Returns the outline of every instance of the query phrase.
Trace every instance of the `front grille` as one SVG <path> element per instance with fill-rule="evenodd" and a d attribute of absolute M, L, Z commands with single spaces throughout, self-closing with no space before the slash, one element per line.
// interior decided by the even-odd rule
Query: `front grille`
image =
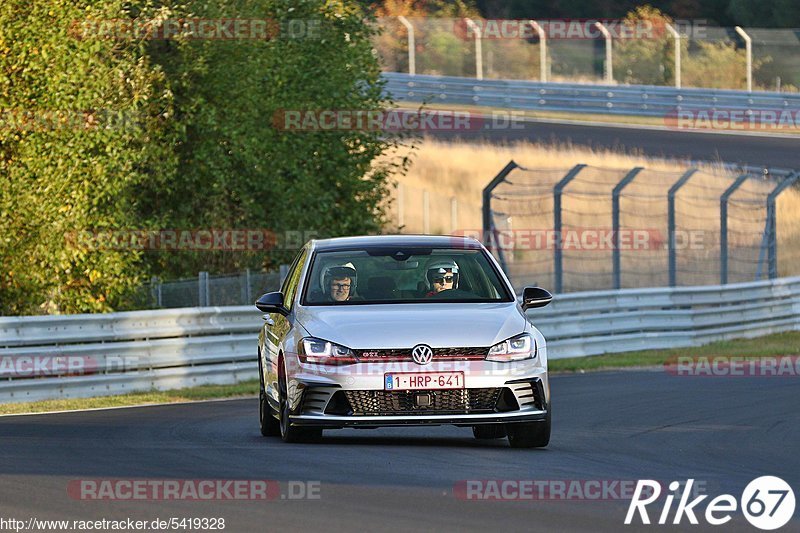
<path fill-rule="evenodd" d="M 363 391 L 342 391 L 336 394 L 344 394 L 351 407 L 353 415 L 406 415 L 491 413 L 496 411 L 496 407 L 502 388 L 479 388 L 477 389 L 441 390 L 431 391 L 385 391 L 381 390 Z M 430 394 L 430 405 L 423 407 L 416 405 L 415 397 L 420 394 Z"/>
<path fill-rule="evenodd" d="M 433 359 L 453 360 L 474 359 L 484 359 L 488 352 L 490 347 L 448 347 L 444 348 L 433 348 Z M 374 349 L 354 350 L 355 355 L 363 361 L 369 361 L 374 360 L 385 361 L 389 360 L 396 361 L 413 361 L 411 352 L 412 348 L 403 348 L 401 349 Z"/>
<path fill-rule="evenodd" d="M 434 357 L 440 357 L 444 358 L 455 357 L 462 357 L 479 356 L 482 358 L 486 356 L 489 351 L 489 347 L 465 347 L 459 348 L 437 348 L 433 349 Z"/>

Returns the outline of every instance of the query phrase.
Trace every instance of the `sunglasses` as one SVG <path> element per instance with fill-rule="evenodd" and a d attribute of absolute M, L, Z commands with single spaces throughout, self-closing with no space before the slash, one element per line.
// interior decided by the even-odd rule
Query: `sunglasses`
<path fill-rule="evenodd" d="M 433 278 L 433 283 L 439 284 L 448 283 L 452 283 L 454 280 L 454 276 L 446 276 L 444 277 L 437 277 Z"/>

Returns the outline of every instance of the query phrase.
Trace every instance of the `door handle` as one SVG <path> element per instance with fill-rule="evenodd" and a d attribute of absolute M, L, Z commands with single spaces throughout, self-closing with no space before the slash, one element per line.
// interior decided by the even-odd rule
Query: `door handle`
<path fill-rule="evenodd" d="M 262 317 L 266 325 L 270 326 L 274 326 L 275 324 L 273 319 L 267 314 L 266 314 L 262 316 Z"/>

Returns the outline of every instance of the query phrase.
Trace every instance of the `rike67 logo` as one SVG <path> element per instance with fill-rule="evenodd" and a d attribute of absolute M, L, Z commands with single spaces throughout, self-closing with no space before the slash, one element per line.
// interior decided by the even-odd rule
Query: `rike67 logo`
<path fill-rule="evenodd" d="M 762 476 L 751 481 L 745 488 L 739 500 L 729 494 L 720 495 L 707 502 L 705 512 L 701 514 L 698 507 L 709 495 L 700 495 L 690 501 L 694 479 L 688 479 L 685 484 L 674 481 L 669 484 L 669 493 L 666 497 L 656 523 L 662 525 L 668 524 L 679 525 L 684 518 L 691 524 L 698 525 L 698 514 L 710 525 L 724 525 L 732 519 L 732 514 L 739 508 L 749 523 L 760 530 L 775 530 L 787 524 L 794 514 L 795 506 L 795 496 L 791 487 L 783 479 L 772 476 Z M 624 523 L 628 525 L 634 523 L 637 514 L 642 524 L 652 524 L 647 507 L 661 498 L 661 484 L 654 480 L 638 480 Z M 673 502 L 677 497 L 678 503 L 671 521 L 669 521 Z M 682 493 L 677 492 L 684 486 Z"/>

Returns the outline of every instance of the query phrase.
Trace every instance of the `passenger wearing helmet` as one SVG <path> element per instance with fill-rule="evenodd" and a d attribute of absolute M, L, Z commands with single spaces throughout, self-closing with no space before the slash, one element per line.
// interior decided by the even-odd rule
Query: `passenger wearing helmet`
<path fill-rule="evenodd" d="M 446 290 L 457 289 L 459 280 L 459 266 L 452 260 L 446 259 L 433 261 L 427 268 L 426 275 L 429 291 L 425 297 L 431 297 Z"/>
<path fill-rule="evenodd" d="M 340 302 L 350 300 L 355 290 L 357 278 L 357 273 L 353 263 L 347 263 L 342 265 L 333 265 L 328 267 L 324 270 L 322 284 L 323 292 L 329 300 Z"/>

